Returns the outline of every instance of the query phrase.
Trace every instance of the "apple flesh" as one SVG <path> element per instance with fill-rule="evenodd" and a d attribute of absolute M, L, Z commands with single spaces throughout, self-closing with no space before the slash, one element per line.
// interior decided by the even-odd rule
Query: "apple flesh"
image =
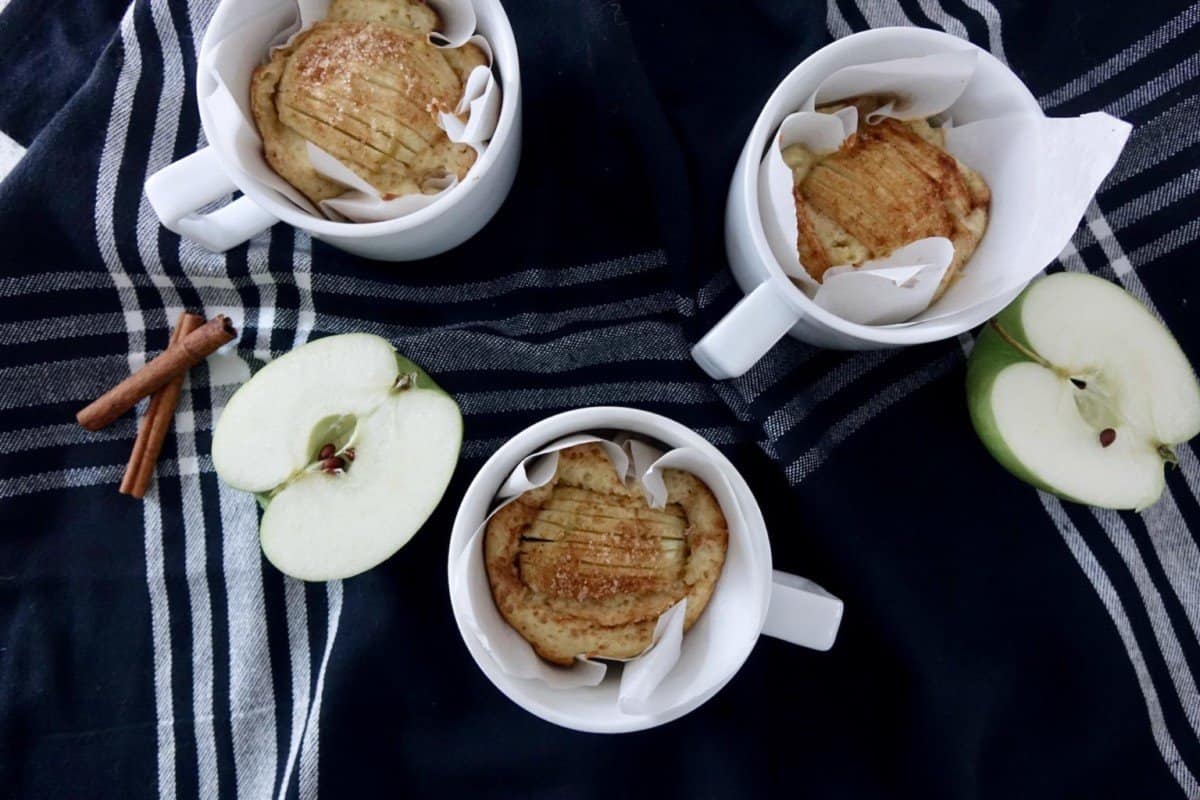
<path fill-rule="evenodd" d="M 1164 464 L 1176 462 L 1173 446 L 1187 441 L 1200 432 L 1200 386 L 1186 357 L 1168 330 L 1138 301 L 1116 285 L 1097 277 L 1078 273 L 1057 273 L 1036 281 L 981 331 L 967 366 L 968 407 L 976 431 L 991 454 L 1018 478 L 1070 500 L 1107 508 L 1142 509 L 1156 502 L 1165 487 Z"/>
<path fill-rule="evenodd" d="M 228 485 L 256 494 L 263 509 L 259 533 L 264 554 L 280 571 L 302 580 L 321 581 L 350 577 L 379 564 L 408 542 L 438 505 L 456 466 L 462 437 L 462 418 L 457 404 L 416 365 L 400 356 L 385 339 L 369 334 L 348 334 L 321 338 L 296 349 L 265 366 L 233 395 L 219 419 L 213 437 L 212 457 L 218 476 Z"/>

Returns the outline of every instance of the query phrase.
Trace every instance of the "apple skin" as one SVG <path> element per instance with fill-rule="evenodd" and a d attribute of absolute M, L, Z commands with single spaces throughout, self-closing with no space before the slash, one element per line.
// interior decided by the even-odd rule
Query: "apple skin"
<path fill-rule="evenodd" d="M 1000 434 L 990 403 L 993 384 L 1004 369 L 1014 364 L 1031 361 L 1005 341 L 989 322 L 983 328 L 968 359 L 966 382 L 966 390 L 969 414 L 977 435 L 988 451 L 1003 467 L 1020 480 L 1072 502 L 1082 502 L 1045 483 L 1022 463 L 1009 448 Z M 1023 303 L 1036 281 L 995 317 L 995 321 L 1013 338 L 1026 347 L 1032 348 L 1026 336 L 1022 320 Z"/>
<path fill-rule="evenodd" d="M 259 533 L 263 556 L 281 572 L 304 581 L 326 581 L 347 578 L 373 568 L 402 548 L 422 528 L 441 502 L 457 467 L 463 436 L 463 417 L 457 402 L 426 371 L 396 351 L 388 340 L 366 333 L 348 333 L 312 341 L 264 367 L 232 396 L 214 431 L 213 463 L 225 485 L 250 491 L 260 508 Z M 358 450 L 341 471 L 325 473 L 313 460 L 322 440 Z M 287 458 L 306 451 L 308 464 L 287 466 Z M 338 428 L 342 418 L 353 415 L 355 428 Z M 420 458 L 403 457 L 408 452 L 422 453 Z M 284 476 L 271 488 L 265 489 L 278 475 Z M 257 453 L 272 452 L 256 463 Z M 315 380 L 313 374 L 336 377 Z"/>
<path fill-rule="evenodd" d="M 415 374 L 417 378 L 415 385 L 416 388 L 433 390 L 449 396 L 449 393 L 442 389 L 428 374 L 425 370 L 397 352 L 396 359 L 400 374 Z"/>
<path fill-rule="evenodd" d="M 1066 500 L 1106 508 L 1141 510 L 1155 503 L 1166 489 L 1165 469 L 1175 460 L 1170 448 L 1184 444 L 1200 433 L 1200 383 L 1175 337 L 1139 300 L 1114 283 L 1085 273 L 1063 272 L 1037 279 L 981 331 L 967 364 L 966 388 L 969 414 L 980 440 L 1001 465 L 1023 481 Z M 1065 407 L 1060 403 L 1048 409 L 1066 428 L 1038 419 L 1011 445 L 1002 434 L 1014 435 L 1014 404 L 1033 397 L 1047 398 L 1046 388 L 1058 380 L 1074 402 L 1075 414 L 1064 417 Z M 1117 439 L 1113 455 L 1121 461 L 1072 462 L 1070 458 L 1088 457 L 1084 451 L 1073 451 L 1080 427 L 1102 436 L 1088 441 L 1099 455 Z M 1045 433 L 1036 433 L 1037 440 L 1064 448 L 1065 460 L 1037 466 L 1047 450 L 1029 450 L 1031 434 L 1041 426 Z M 1045 375 L 1013 396 L 1014 380 L 1027 381 L 1030 374 Z M 1139 415 L 1131 420 L 1109 404 L 1126 403 Z M 1109 425 L 1121 436 L 1103 440 L 1101 430 Z M 1126 463 L 1130 469 L 1123 477 L 1111 467 L 1115 463 Z M 1068 369 L 1080 369 L 1079 375 L 1069 377 L 1074 389 L 1067 385 Z M 1087 354 L 1088 340 L 1103 349 Z M 1094 483 L 1083 475 L 1096 468 Z M 1071 363 L 1053 367 L 1056 357 Z M 1018 448 L 1028 457 L 1018 458 Z M 1158 469 L 1151 470 L 1148 457 Z M 1065 475 L 1062 466 L 1072 465 Z"/>

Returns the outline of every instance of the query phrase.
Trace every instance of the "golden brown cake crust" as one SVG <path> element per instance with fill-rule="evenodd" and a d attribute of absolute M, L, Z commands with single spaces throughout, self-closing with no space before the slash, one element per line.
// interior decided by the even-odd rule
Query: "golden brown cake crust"
<path fill-rule="evenodd" d="M 347 187 L 319 175 L 309 162 L 305 140 L 300 135 L 280 121 L 275 102 L 275 96 L 287 59 L 308 35 L 307 31 L 299 34 L 289 46 L 275 50 L 269 62 L 254 70 L 251 82 L 251 109 L 263 143 L 265 159 L 272 169 L 314 204 L 345 193 Z"/>
<path fill-rule="evenodd" d="M 668 494 L 665 509 L 650 509 L 640 487 L 626 487 L 602 447 L 592 442 L 561 450 L 555 477 L 545 486 L 526 492 L 499 510 L 489 522 L 484 536 L 485 561 L 494 600 L 503 617 L 548 661 L 569 666 L 578 654 L 602 658 L 631 658 L 649 647 L 658 616 L 686 596 L 688 602 L 683 629 L 688 630 L 705 608 L 723 565 L 728 541 L 727 523 L 711 490 L 692 474 L 670 469 L 662 472 Z"/>
<path fill-rule="evenodd" d="M 471 69 L 487 62 L 483 53 L 471 43 L 451 50 L 432 46 L 427 34 L 439 24 L 436 14 L 423 3 L 410 0 L 336 0 L 327 18 L 301 33 L 287 46 L 273 50 L 269 62 L 256 70 L 251 81 L 251 105 L 269 166 L 314 203 L 343 194 L 347 188 L 318 174 L 309 162 L 306 143 L 310 141 L 340 160 L 386 198 L 439 190 L 446 176 L 463 178 L 477 156 L 469 145 L 451 143 L 439 124 L 440 113 L 453 113 Z"/>
<path fill-rule="evenodd" d="M 817 109 L 829 113 L 852 103 L 859 108 L 859 126 L 836 153 L 814 158 L 797 145 L 785 150 L 785 159 L 793 168 L 796 181 L 794 193 L 798 229 L 797 250 L 806 271 L 819 283 L 830 267 L 845 264 L 860 265 L 865 261 L 885 257 L 903 246 L 927 237 L 946 237 L 954 246 L 954 256 L 934 299 L 940 296 L 956 278 L 961 268 L 974 252 L 986 228 L 991 195 L 983 178 L 942 149 L 943 132 L 924 120 L 904 121 L 888 118 L 869 124 L 865 116 L 882 102 L 880 98 L 859 98 Z"/>

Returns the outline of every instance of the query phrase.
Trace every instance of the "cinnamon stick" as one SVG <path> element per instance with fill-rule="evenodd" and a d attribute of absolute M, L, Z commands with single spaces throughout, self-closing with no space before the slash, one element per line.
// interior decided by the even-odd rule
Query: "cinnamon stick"
<path fill-rule="evenodd" d="M 129 494 L 141 461 L 144 456 L 149 440 L 150 422 L 158 412 L 166 386 L 151 395 L 150 400 L 140 422 L 135 440 L 119 489 L 121 494 Z M 197 316 L 185 311 L 181 315 L 171 333 L 168 348 L 177 345 L 182 336 L 186 334 L 185 328 L 191 324 L 191 318 Z"/>
<path fill-rule="evenodd" d="M 219 315 L 185 336 L 147 364 L 79 412 L 76 419 L 84 428 L 94 431 L 102 429 L 131 408 L 143 398 L 160 389 L 176 377 L 181 375 L 221 347 L 236 338 L 237 333 L 230 320 L 223 315 Z"/>
<path fill-rule="evenodd" d="M 141 499 L 147 490 L 176 408 L 185 376 L 181 374 L 152 395 L 142 420 L 119 490 L 121 494 L 126 494 Z M 172 334 L 169 347 L 177 346 L 181 340 L 204 323 L 203 317 L 185 311 L 180 317 Z"/>

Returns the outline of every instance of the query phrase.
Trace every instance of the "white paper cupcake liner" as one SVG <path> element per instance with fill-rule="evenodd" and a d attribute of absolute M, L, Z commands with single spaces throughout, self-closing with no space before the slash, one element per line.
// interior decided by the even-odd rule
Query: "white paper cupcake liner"
<path fill-rule="evenodd" d="M 966 50 L 845 67 L 828 76 L 796 112 L 783 120 L 760 166 L 759 197 L 766 240 L 783 270 L 819 305 L 854 323 L 877 325 L 904 325 L 950 316 L 1019 289 L 1039 272 L 1066 247 L 1095 191 L 1116 162 L 1132 126 L 1103 112 L 1065 119 L 1026 114 L 978 120 L 956 128 L 953 124 L 954 104 L 975 78 L 977 52 Z M 957 280 L 937 302 L 929 305 L 954 252 L 946 238 L 922 239 L 857 269 L 843 264 L 827 271 L 821 284 L 812 278 L 799 260 L 792 172 L 781 156 L 784 148 L 798 143 L 819 154 L 834 152 L 858 126 L 857 111 L 850 107 L 831 115 L 814 111 L 817 106 L 862 95 L 891 96 L 897 99 L 869 115 L 868 123 L 887 116 L 904 120 L 944 116 L 946 151 L 983 176 L 991 191 L 988 227 L 976 251 L 964 265 Z"/>
<path fill-rule="evenodd" d="M 603 681 L 610 669 L 609 660 L 594 660 L 579 656 L 574 666 L 566 668 L 550 664 L 537 656 L 531 645 L 501 617 L 492 597 L 483 555 L 483 538 L 490 517 L 521 494 L 550 482 L 556 472 L 559 450 L 591 442 L 599 443 L 628 485 L 641 485 L 652 508 L 663 508 L 668 494 L 660 471 L 669 467 L 692 473 L 704 480 L 719 501 L 732 535 L 746 524 L 735 495 L 719 468 L 698 451 L 684 446 L 664 453 L 640 440 L 621 435 L 612 439 L 582 434 L 562 438 L 522 459 L 495 495 L 502 501 L 474 532 L 451 565 L 451 592 L 468 598 L 461 618 L 469 635 L 473 635 L 505 674 L 563 690 L 595 687 Z M 621 713 L 636 715 L 652 713 L 670 705 L 674 699 L 662 696 L 658 690 L 678 662 L 686 635 L 683 630 L 686 599 L 672 606 L 659 617 L 651 646 L 637 657 L 623 660 L 616 702 Z"/>
<path fill-rule="evenodd" d="M 263 11 L 212 46 L 199 65 L 212 76 L 217 90 L 198 99 L 205 106 L 222 150 L 245 175 L 272 190 L 311 215 L 339 221 L 374 222 L 399 218 L 435 203 L 460 183 L 455 176 L 447 176 L 432 194 L 411 194 L 388 200 L 336 158 L 309 142 L 309 157 L 317 172 L 348 187 L 346 193 L 315 206 L 268 166 L 262 157 L 262 143 L 250 109 L 249 90 L 250 75 L 274 48 L 286 44 L 294 35 L 326 17 L 330 0 L 279 0 L 263 4 Z M 458 47 L 469 42 L 481 48 L 488 59 L 488 66 L 476 67 L 469 75 L 453 114 L 440 114 L 439 124 L 452 142 L 468 144 L 477 152 L 477 164 L 497 127 L 501 105 L 501 91 L 492 69 L 492 49 L 486 39 L 476 33 L 476 15 L 470 0 L 427 0 L 442 19 L 442 28 L 428 37 L 435 47 Z"/>

